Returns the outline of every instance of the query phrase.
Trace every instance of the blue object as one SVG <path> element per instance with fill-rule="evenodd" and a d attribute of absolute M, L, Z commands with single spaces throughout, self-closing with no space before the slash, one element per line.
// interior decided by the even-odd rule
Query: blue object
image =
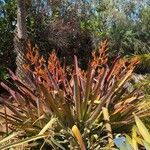
<path fill-rule="evenodd" d="M 114 140 L 115 144 L 117 147 L 118 148 L 119 148 L 126 143 L 126 138 L 123 136 L 117 135 L 119 136 L 116 136 Z"/>
<path fill-rule="evenodd" d="M 119 148 L 121 150 L 133 150 L 133 148 L 126 139 L 123 135 L 119 134 L 117 135 L 116 136 L 114 140 L 114 142 L 118 149 Z"/>

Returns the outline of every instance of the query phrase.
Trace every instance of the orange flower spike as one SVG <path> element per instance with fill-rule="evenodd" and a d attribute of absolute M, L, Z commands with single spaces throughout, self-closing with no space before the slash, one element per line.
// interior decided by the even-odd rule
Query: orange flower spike
<path fill-rule="evenodd" d="M 22 67 L 25 71 L 29 71 L 30 69 L 30 68 L 29 64 L 23 64 Z"/>
<path fill-rule="evenodd" d="M 30 57 L 30 52 L 28 51 L 26 55 L 27 59 L 30 60 L 31 56 Z"/>
<path fill-rule="evenodd" d="M 41 77 L 44 75 L 45 75 L 45 74 L 44 70 L 38 67 L 36 67 L 35 70 L 35 74 Z"/>
<path fill-rule="evenodd" d="M 33 53 L 32 51 L 28 51 L 27 56 L 26 54 L 28 61 L 29 59 L 32 63 L 33 58 L 34 60 Z"/>
<path fill-rule="evenodd" d="M 43 56 L 39 59 L 39 63 L 43 65 L 43 63 L 44 65 L 46 61 Z"/>
<path fill-rule="evenodd" d="M 37 47 L 33 48 L 33 64 L 36 64 L 38 61 L 39 57 L 39 53 L 37 48 L 35 48 Z"/>
<path fill-rule="evenodd" d="M 32 50 L 32 44 L 30 40 L 28 40 L 27 44 L 27 48 L 28 52 L 31 52 Z"/>
<path fill-rule="evenodd" d="M 104 64 L 106 64 L 108 59 L 108 43 L 106 39 L 103 43 L 102 41 L 100 48 L 99 46 L 99 63 Z"/>

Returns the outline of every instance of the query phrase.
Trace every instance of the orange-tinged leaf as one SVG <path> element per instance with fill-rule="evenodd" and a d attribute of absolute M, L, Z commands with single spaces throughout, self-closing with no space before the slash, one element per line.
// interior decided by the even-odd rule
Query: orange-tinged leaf
<path fill-rule="evenodd" d="M 84 143 L 80 132 L 77 126 L 75 124 L 72 128 L 72 131 L 78 142 L 80 146 L 81 150 L 86 150 L 86 148 Z"/>

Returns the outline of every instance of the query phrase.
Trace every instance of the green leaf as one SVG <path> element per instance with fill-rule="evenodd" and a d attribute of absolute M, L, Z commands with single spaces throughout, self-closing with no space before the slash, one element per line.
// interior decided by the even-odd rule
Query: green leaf
<path fill-rule="evenodd" d="M 120 150 L 134 150 L 127 140 L 126 141 L 123 145 L 122 143 L 122 147 L 121 145 Z"/>
<path fill-rule="evenodd" d="M 48 129 L 52 127 L 52 125 L 58 120 L 56 118 L 52 118 L 43 128 L 39 133 L 38 135 L 41 135 L 45 133 Z"/>
<path fill-rule="evenodd" d="M 37 135 L 35 136 L 21 140 L 10 144 L 8 144 L 2 147 L 0 147 L 0 150 L 4 150 L 10 148 L 22 145 L 29 142 L 37 140 L 43 138 L 47 137 L 47 135 Z"/>
<path fill-rule="evenodd" d="M 138 150 L 138 145 L 136 140 L 135 137 L 137 137 L 137 129 L 135 125 L 132 129 L 132 145 L 134 149 L 134 150 Z"/>
<path fill-rule="evenodd" d="M 1 140 L 0 139 L 0 144 L 1 144 L 13 138 L 19 134 L 21 132 L 15 132 L 10 135 Z"/>
<path fill-rule="evenodd" d="M 75 73 L 74 78 L 74 91 L 75 105 L 77 116 L 80 121 L 81 117 L 81 98 L 80 95 L 81 97 L 80 93 L 80 89 L 79 78 L 79 74 L 78 61 L 76 56 L 74 56 L 74 69 Z"/>
<path fill-rule="evenodd" d="M 52 137 L 51 136 L 51 141 L 56 145 L 63 150 L 66 150 L 62 145 L 57 142 L 57 140 L 56 140 Z"/>
<path fill-rule="evenodd" d="M 144 148 L 145 146 L 146 150 L 150 150 L 150 144 L 143 140 Z"/>
<path fill-rule="evenodd" d="M 140 133 L 144 139 L 147 143 L 150 143 L 150 134 L 148 130 L 140 119 L 134 114 L 135 119 L 136 123 L 137 126 Z"/>

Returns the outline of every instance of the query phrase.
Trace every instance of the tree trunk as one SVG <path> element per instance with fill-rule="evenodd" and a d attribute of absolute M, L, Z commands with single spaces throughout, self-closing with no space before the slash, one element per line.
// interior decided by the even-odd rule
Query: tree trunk
<path fill-rule="evenodd" d="M 17 23 L 16 32 L 14 40 L 14 44 L 16 55 L 17 53 L 16 62 L 17 67 L 16 71 L 16 75 L 23 81 L 24 77 L 25 77 L 25 73 L 22 68 L 22 66 L 26 61 L 25 57 L 26 51 L 26 46 L 27 36 L 26 19 L 25 4 L 25 0 L 17 0 Z"/>

